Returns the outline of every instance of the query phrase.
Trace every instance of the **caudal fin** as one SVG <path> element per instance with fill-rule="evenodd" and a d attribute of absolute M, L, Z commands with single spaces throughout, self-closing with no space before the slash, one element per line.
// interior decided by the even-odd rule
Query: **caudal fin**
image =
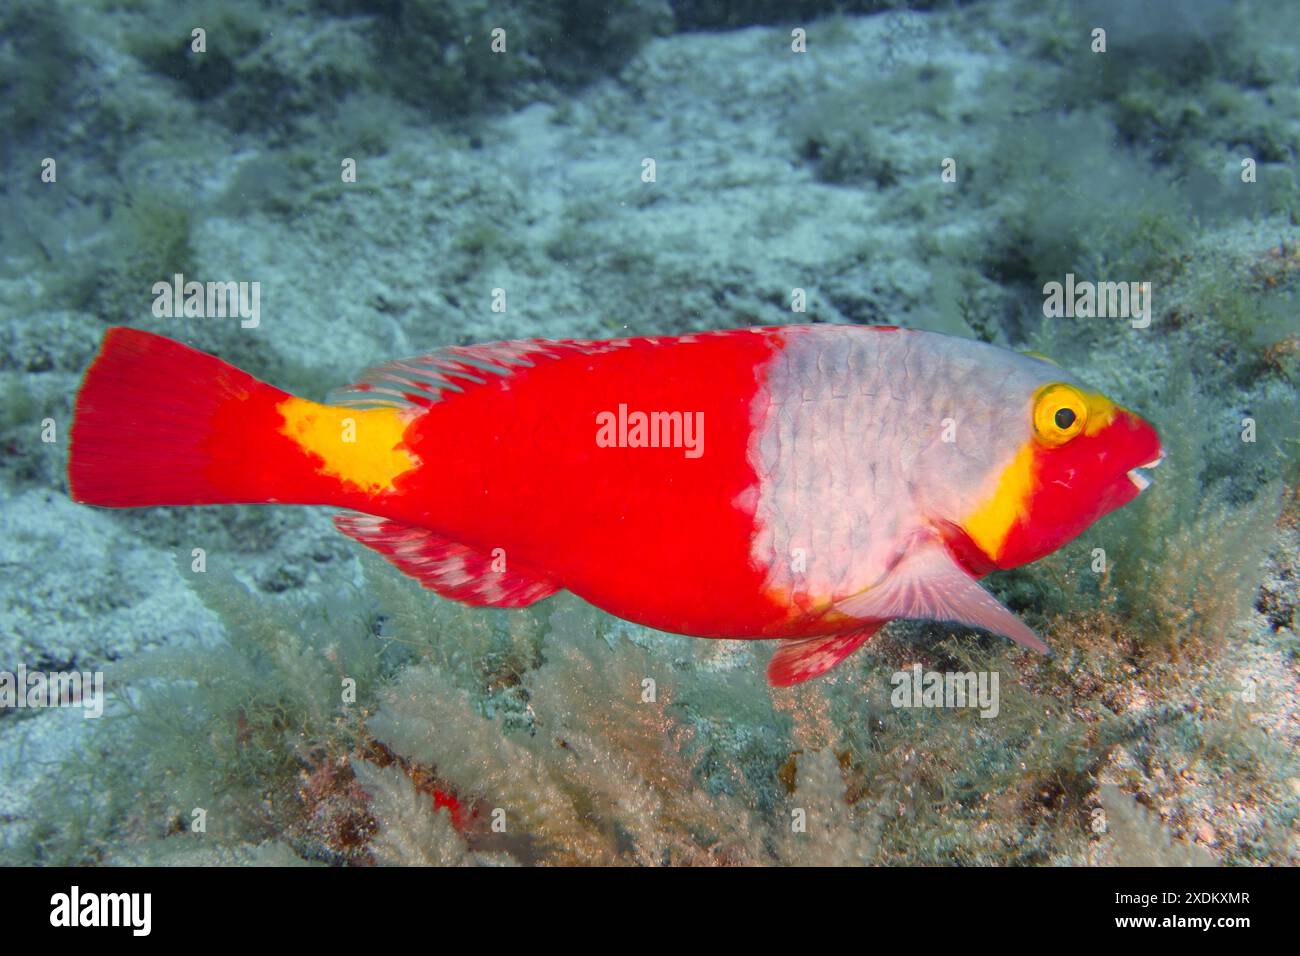
<path fill-rule="evenodd" d="M 368 511 L 394 490 L 394 480 L 419 464 L 403 443 L 409 411 L 390 408 L 363 410 L 324 405 L 298 398 L 263 382 L 221 360 L 163 336 L 119 326 L 108 331 L 79 391 L 71 433 L 68 485 L 74 501 L 108 507 L 250 503 L 321 504 Z"/>
<path fill-rule="evenodd" d="M 71 437 L 68 474 L 71 498 L 82 503 L 112 507 L 260 502 L 273 498 L 294 475 L 282 473 L 289 440 L 279 433 L 284 418 L 276 409 L 292 397 L 221 360 L 163 336 L 117 326 L 108 331 L 78 393 Z"/>

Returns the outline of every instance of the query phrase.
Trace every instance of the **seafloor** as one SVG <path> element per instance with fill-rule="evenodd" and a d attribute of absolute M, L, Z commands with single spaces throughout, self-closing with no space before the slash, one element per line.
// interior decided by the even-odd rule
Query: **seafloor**
<path fill-rule="evenodd" d="M 662 3 L 292 0 L 277 3 L 17 0 L 0 9 L 0 389 L 0 670 L 102 670 L 113 698 L 100 721 L 76 709 L 0 710 L 0 862 L 1293 864 L 1300 860 L 1297 671 L 1297 320 L 1300 109 L 1300 18 L 1291 4 L 1104 0 L 947 3 Z M 829 678 L 775 693 L 763 683 L 767 646 L 673 638 L 620 622 L 564 596 L 518 612 L 466 610 L 433 597 L 337 535 L 325 510 L 265 507 L 102 511 L 70 502 L 63 469 L 76 386 L 108 325 L 129 324 L 175 336 L 313 399 L 373 362 L 451 344 L 519 337 L 604 337 L 793 322 L 907 324 L 1044 352 L 1157 424 L 1170 452 L 1149 492 L 1047 560 L 992 578 L 992 587 L 1058 651 L 1048 661 L 981 632 L 897 622 Z M 1065 275 L 1152 282 L 1152 323 L 1042 316 L 1042 285 Z M 919 663 L 927 670 L 998 672 L 1000 714 L 890 707 L 890 675 Z M 171 275 L 262 283 L 261 320 L 154 318 L 150 288 Z M 508 30 L 505 55 L 485 53 L 496 26 Z M 793 287 L 807 289 L 807 313 L 790 313 Z M 492 311 L 491 289 L 509 289 L 508 310 Z M 806 29 L 807 52 L 792 53 L 792 29 Z"/>

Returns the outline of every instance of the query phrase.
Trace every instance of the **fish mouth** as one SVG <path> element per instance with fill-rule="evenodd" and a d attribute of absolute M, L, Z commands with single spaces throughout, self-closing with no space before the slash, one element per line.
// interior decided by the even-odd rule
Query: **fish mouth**
<path fill-rule="evenodd" d="M 1147 470 L 1157 467 L 1167 456 L 1162 450 L 1159 455 L 1153 460 L 1138 466 L 1128 471 L 1127 475 L 1129 479 L 1137 489 L 1139 494 L 1147 489 L 1153 482 Z"/>

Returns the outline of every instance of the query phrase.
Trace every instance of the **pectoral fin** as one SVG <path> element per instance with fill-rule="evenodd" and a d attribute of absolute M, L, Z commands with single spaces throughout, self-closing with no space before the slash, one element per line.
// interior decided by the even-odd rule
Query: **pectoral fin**
<path fill-rule="evenodd" d="M 921 619 L 953 622 L 990 631 L 1040 653 L 1051 654 L 1050 650 L 1031 629 L 959 567 L 940 542 L 930 541 L 907 553 L 881 582 L 836 604 L 837 610 L 855 617 L 870 619 Z"/>

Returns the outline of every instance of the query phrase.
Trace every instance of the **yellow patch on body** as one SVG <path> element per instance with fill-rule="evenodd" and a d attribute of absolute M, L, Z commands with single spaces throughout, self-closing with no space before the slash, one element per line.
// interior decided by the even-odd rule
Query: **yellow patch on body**
<path fill-rule="evenodd" d="M 1012 461 L 1001 473 L 994 493 L 964 521 L 965 531 L 984 554 L 995 560 L 1010 529 L 1017 519 L 1022 516 L 1035 481 L 1034 470 L 1035 446 L 1031 440 L 1023 446 Z"/>
<path fill-rule="evenodd" d="M 290 396 L 276 407 L 285 420 L 281 432 L 300 446 L 304 451 L 322 460 L 318 473 L 338 479 L 371 495 L 392 489 L 395 477 L 417 466 L 420 461 L 403 446 L 403 438 L 408 422 L 401 410 L 388 408 L 366 409 L 339 408 Z"/>

